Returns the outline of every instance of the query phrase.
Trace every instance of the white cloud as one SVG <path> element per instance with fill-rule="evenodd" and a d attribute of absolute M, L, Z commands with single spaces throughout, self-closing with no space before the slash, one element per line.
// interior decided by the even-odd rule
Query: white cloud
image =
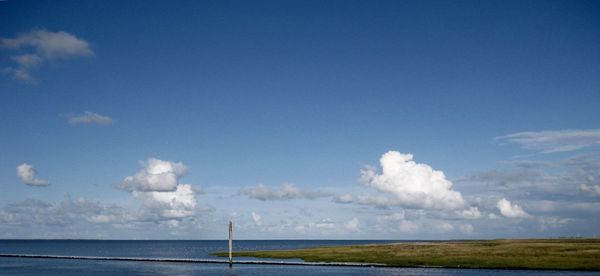
<path fill-rule="evenodd" d="M 31 199 L 18 203 L 7 204 L 0 207 L 0 236 L 5 237 L 32 238 L 108 238 L 117 236 L 132 239 L 158 239 L 167 235 L 178 235 L 182 233 L 187 233 L 188 237 L 192 238 L 198 235 L 198 230 L 206 226 L 200 217 L 184 217 L 174 212 L 161 213 L 160 211 L 170 209 L 169 205 L 174 204 L 174 209 L 181 208 L 177 205 L 182 197 L 178 195 L 170 200 L 157 199 L 163 203 L 156 202 L 152 205 L 144 203 L 140 208 L 107 204 L 81 197 L 72 199 L 67 195 L 65 201 L 54 203 Z"/>
<path fill-rule="evenodd" d="M 521 132 L 498 137 L 496 137 L 496 140 L 508 142 L 517 144 L 526 149 L 538 150 L 544 153 L 563 152 L 576 150 L 595 145 L 600 144 L 600 129 L 581 129 L 577 130 L 560 130 L 550 131 L 528 132 Z"/>
<path fill-rule="evenodd" d="M 94 54 L 88 42 L 64 31 L 53 32 L 45 29 L 34 29 L 26 33 L 23 33 L 13 38 L 0 38 L 0 47 L 13 50 L 20 53 L 12 57 L 17 67 L 9 67 L 4 69 L 5 72 L 11 74 L 13 78 L 28 82 L 34 82 L 31 71 L 38 67 L 47 60 L 53 60 L 93 56 Z"/>
<path fill-rule="evenodd" d="M 67 118 L 67 120 L 70 125 L 89 124 L 105 125 L 109 125 L 113 123 L 113 121 L 110 117 L 92 112 L 87 111 L 82 114 L 79 115 L 75 114 L 68 114 L 63 116 Z"/>
<path fill-rule="evenodd" d="M 0 38 L 0 46 L 10 49 L 17 50 L 30 47 L 34 49 L 36 53 L 44 57 L 53 59 L 92 56 L 94 53 L 91 49 L 89 43 L 73 35 L 63 31 L 54 32 L 43 29 L 33 29 L 32 31 L 21 34 L 14 38 Z"/>
<path fill-rule="evenodd" d="M 305 223 L 301 224 L 298 224 L 293 227 L 294 231 L 301 233 L 305 233 L 310 231 L 318 233 L 329 232 L 336 230 L 336 226 L 335 223 L 333 223 L 331 219 L 327 218 L 314 222 Z"/>
<path fill-rule="evenodd" d="M 187 167 L 181 162 L 177 162 L 166 161 L 154 158 L 150 158 L 146 161 L 141 163 L 143 167 L 136 175 L 126 177 L 119 185 L 119 188 L 131 191 L 133 196 L 142 203 L 143 211 L 145 216 L 149 216 L 158 215 L 157 219 L 161 221 L 170 220 L 165 222 L 167 226 L 172 227 L 179 225 L 176 220 L 194 216 L 199 210 L 196 197 L 199 191 L 189 184 L 179 184 L 179 180 L 187 171 Z"/>
<path fill-rule="evenodd" d="M 119 185 L 120 188 L 133 191 L 140 191 L 144 192 L 157 191 L 164 192 L 175 191 L 177 188 L 179 179 L 186 174 L 187 168 L 183 163 L 179 162 L 178 163 L 160 160 L 155 158 L 149 158 L 146 162 L 142 162 L 143 169 L 141 170 L 135 175 L 126 177 Z"/>
<path fill-rule="evenodd" d="M 262 201 L 275 200 L 282 200 L 301 199 L 299 198 L 308 199 L 316 199 L 316 198 L 329 196 L 329 194 L 321 192 L 308 189 L 301 189 L 290 183 L 284 183 L 277 187 L 272 188 L 262 184 L 258 184 L 254 187 L 243 190 L 242 193 L 246 195 L 251 198 L 257 199 Z"/>
<path fill-rule="evenodd" d="M 516 204 L 512 204 L 511 202 L 504 198 L 501 198 L 497 203 L 497 207 L 502 215 L 508 218 L 527 218 L 531 216 L 523 210 L 520 206 Z"/>
<path fill-rule="evenodd" d="M 477 219 L 481 217 L 481 214 L 477 207 L 471 207 L 457 212 L 459 215 L 466 219 Z"/>
<path fill-rule="evenodd" d="M 18 176 L 24 184 L 30 185 L 33 186 L 45 186 L 49 185 L 49 181 L 37 178 L 36 177 L 37 173 L 35 169 L 32 165 L 25 163 L 22 164 L 18 166 L 17 165 L 16 171 Z"/>
<path fill-rule="evenodd" d="M 133 195 L 144 203 L 145 206 L 156 210 L 162 218 L 182 218 L 192 216 L 195 214 L 197 204 L 195 191 L 190 184 L 180 184 L 176 186 L 176 190 L 171 192 L 157 191 L 146 192 L 142 191 L 133 191 Z"/>
<path fill-rule="evenodd" d="M 359 226 L 359 222 L 358 218 L 354 218 L 344 224 L 344 227 L 348 230 L 354 232 L 360 232 Z"/>
<path fill-rule="evenodd" d="M 252 212 L 251 215 L 252 219 L 257 226 L 261 226 L 262 224 L 261 216 L 258 214 L 254 212 Z"/>
<path fill-rule="evenodd" d="M 336 229 L 336 225 L 330 220 L 332 219 L 324 219 L 317 222 L 312 222 L 308 224 L 309 228 L 313 228 L 327 230 L 334 230 Z"/>
<path fill-rule="evenodd" d="M 583 192 L 590 193 L 594 195 L 600 195 L 600 185 L 591 185 L 581 184 L 580 186 L 580 190 Z"/>
<path fill-rule="evenodd" d="M 446 179 L 442 171 L 433 170 L 429 165 L 414 162 L 412 154 L 405 154 L 395 151 L 389 151 L 380 157 L 380 161 L 382 168 L 382 173 L 378 174 L 374 168 L 370 167 L 366 168 L 361 171 L 361 180 L 366 186 L 374 188 L 382 192 L 390 193 L 396 197 L 401 205 L 412 208 L 439 209 L 447 209 L 456 210 L 464 207 L 465 203 L 460 193 L 452 190 L 452 182 Z"/>

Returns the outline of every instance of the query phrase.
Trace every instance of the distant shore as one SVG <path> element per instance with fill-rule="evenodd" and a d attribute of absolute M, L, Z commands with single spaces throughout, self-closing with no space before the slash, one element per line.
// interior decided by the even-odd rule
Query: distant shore
<path fill-rule="evenodd" d="M 382 244 L 324 247 L 288 250 L 250 251 L 239 251 L 233 253 L 234 257 L 249 257 L 279 259 L 301 259 L 308 262 L 331 262 L 374 263 L 400 267 L 424 267 L 471 268 L 520 269 L 600 270 L 600 239 L 576 238 L 559 238 L 557 239 L 515 239 L 450 241 L 428 242 L 406 242 Z M 221 257 L 227 256 L 227 252 L 219 252 L 212 254 Z"/>

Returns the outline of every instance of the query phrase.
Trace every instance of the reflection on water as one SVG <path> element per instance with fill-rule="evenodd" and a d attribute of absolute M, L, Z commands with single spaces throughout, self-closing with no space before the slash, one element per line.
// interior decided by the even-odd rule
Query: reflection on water
<path fill-rule="evenodd" d="M 598 273 L 590 272 L 546 271 L 514 270 L 435 269 L 431 268 L 390 268 L 334 267 L 292 266 L 262 265 L 236 265 L 231 269 L 225 264 L 162 263 L 115 261 L 62 260 L 48 259 L 32 259 L 4 258 L 0 257 L 0 274 L 13 275 L 196 275 L 200 274 L 205 275 L 512 275 L 598 275 Z"/>

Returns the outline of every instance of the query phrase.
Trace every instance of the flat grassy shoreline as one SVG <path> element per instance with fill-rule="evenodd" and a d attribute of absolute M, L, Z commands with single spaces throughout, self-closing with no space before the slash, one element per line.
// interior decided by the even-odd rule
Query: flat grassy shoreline
<path fill-rule="evenodd" d="M 323 247 L 289 250 L 251 251 L 239 251 L 232 254 L 238 257 L 248 257 L 282 259 L 295 258 L 310 262 L 335 262 L 376 263 L 399 267 L 416 267 L 423 266 L 457 268 L 531 269 L 600 270 L 600 239 L 586 239 L 582 238 L 572 239 L 514 239 L 420 242 Z M 226 257 L 228 252 L 217 252 L 212 255 Z"/>

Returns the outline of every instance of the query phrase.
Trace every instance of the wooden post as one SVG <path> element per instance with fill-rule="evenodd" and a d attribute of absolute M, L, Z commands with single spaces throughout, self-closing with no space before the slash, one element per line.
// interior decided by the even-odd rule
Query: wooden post
<path fill-rule="evenodd" d="M 232 223 L 233 222 L 229 221 L 229 252 L 229 267 L 232 267 Z"/>

